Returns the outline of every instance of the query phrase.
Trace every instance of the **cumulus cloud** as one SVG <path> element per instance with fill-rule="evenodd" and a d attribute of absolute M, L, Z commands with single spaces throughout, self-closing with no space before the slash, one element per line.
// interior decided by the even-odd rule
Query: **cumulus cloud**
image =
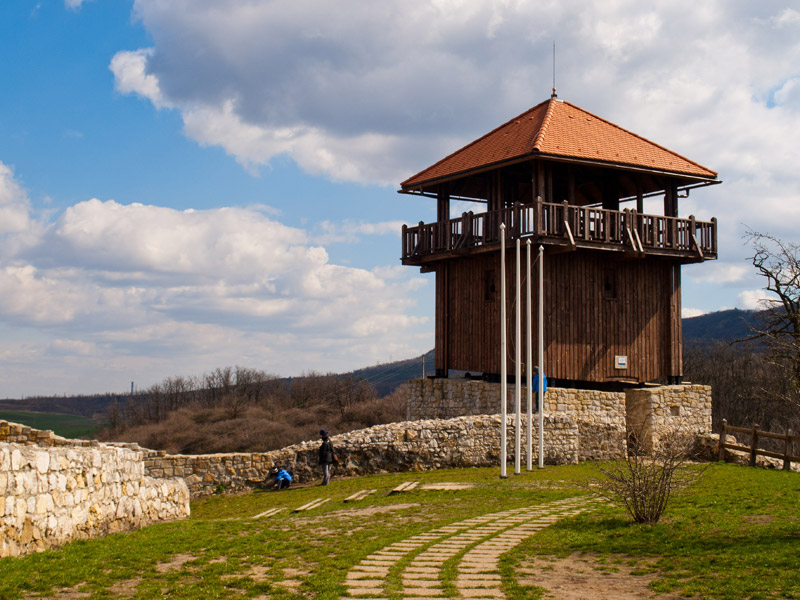
<path fill-rule="evenodd" d="M 364 236 L 387 235 L 398 237 L 402 231 L 403 221 L 387 221 L 375 223 L 356 222 L 349 220 L 341 222 L 334 222 L 326 220 L 319 224 L 320 233 L 314 237 L 320 243 L 328 244 L 333 243 L 352 243 L 358 241 Z"/>
<path fill-rule="evenodd" d="M 219 146 L 253 172 L 280 154 L 290 157 L 307 172 L 341 180 L 393 185 L 549 95 L 553 39 L 558 40 L 558 95 L 719 171 L 727 186 L 695 192 L 681 207 L 701 218 L 720 217 L 721 251 L 742 257 L 736 238 L 743 223 L 779 232 L 800 218 L 800 203 L 791 202 L 800 150 L 792 133 L 800 127 L 796 64 L 800 64 L 799 16 L 794 8 L 773 3 L 713 0 L 699 4 L 685 0 L 661 0 L 649 3 L 507 2 L 486 3 L 475 0 L 390 0 L 375 4 L 351 1 L 334 4 L 316 0 L 290 6 L 276 0 L 253 3 L 225 0 L 214 2 L 136 0 L 134 14 L 153 37 L 152 47 L 119 51 L 110 64 L 119 92 L 137 94 L 159 107 L 180 111 L 186 135 L 203 145 Z M 758 197 L 759 211 L 751 210 Z"/>
<path fill-rule="evenodd" d="M 369 270 L 331 264 L 327 251 L 304 230 L 282 224 L 261 207 L 180 210 L 138 203 L 124 205 L 111 200 L 91 199 L 68 207 L 54 221 L 42 222 L 31 216 L 28 199 L 8 168 L 0 163 L 0 213 L 8 215 L 0 243 L 0 324 L 5 327 L 0 355 L 13 354 L 20 371 L 26 357 L 54 377 L 70 360 L 83 360 L 80 370 L 96 373 L 99 366 L 117 377 L 120 370 L 155 369 L 163 376 L 240 362 L 292 375 L 309 368 L 344 369 L 371 363 L 375 354 L 385 360 L 386 347 L 404 348 L 407 355 L 423 351 L 433 343 L 429 336 L 398 341 L 404 330 L 416 336 L 427 318 L 416 315 L 414 293 L 426 282 L 409 270 L 399 273 L 394 266 Z M 329 230 L 378 235 L 390 233 L 387 224 L 339 224 L 327 223 Z M 38 331 L 33 341 L 14 340 L 13 331 L 22 336 L 26 329 Z M 20 235 L 27 240 L 23 245 L 9 242 Z"/>
<path fill-rule="evenodd" d="M 768 298 L 767 293 L 762 289 L 755 289 L 751 290 L 744 290 L 737 295 L 739 307 L 750 310 L 760 310 L 765 308 L 765 303 Z"/>

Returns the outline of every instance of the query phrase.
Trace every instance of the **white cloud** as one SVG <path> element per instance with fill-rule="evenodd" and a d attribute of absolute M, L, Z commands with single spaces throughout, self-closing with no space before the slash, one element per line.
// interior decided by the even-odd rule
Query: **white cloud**
<path fill-rule="evenodd" d="M 387 235 L 398 237 L 402 231 L 403 221 L 387 221 L 375 223 L 354 222 L 349 220 L 339 223 L 326 220 L 319 224 L 320 233 L 314 237 L 321 244 L 340 243 L 353 243 L 359 240 L 364 236 L 380 236 Z"/>
<path fill-rule="evenodd" d="M 385 361 L 384 349 L 399 343 L 408 356 L 426 350 L 432 343 L 430 336 L 418 337 L 428 319 L 415 314 L 414 294 L 426 281 L 407 268 L 400 273 L 394 266 L 368 270 L 332 264 L 325 249 L 303 230 L 281 224 L 262 209 L 227 208 L 182 211 L 138 203 L 126 205 L 93 199 L 70 206 L 52 222 L 40 222 L 30 216 L 28 199 L 8 168 L 0 163 L 0 206 L 16 217 L 0 237 L 0 327 L 4 327 L 0 356 L 13 355 L 4 378 L 23 377 L 26 367 L 41 373 L 41 382 L 63 380 L 67 364 L 87 377 L 75 391 L 92 390 L 91 377 L 115 377 L 122 383 L 136 374 L 150 382 L 164 376 L 201 371 L 229 364 L 246 364 L 288 375 L 311 369 L 348 369 L 372 363 L 374 355 Z M 389 224 L 329 223 L 331 230 L 352 231 L 359 235 L 387 234 Z M 26 244 L 3 243 L 23 235 Z"/>
<path fill-rule="evenodd" d="M 85 2 L 88 2 L 92 0 L 64 0 L 65 7 L 71 10 L 76 11 L 80 9 Z M 39 6 L 37 3 L 37 8 Z"/>
<path fill-rule="evenodd" d="M 700 309 L 695 308 L 683 307 L 681 311 L 681 315 L 683 319 L 690 318 L 700 316 L 707 314 L 707 311 Z"/>
<path fill-rule="evenodd" d="M 696 273 L 693 277 L 694 281 L 705 282 L 715 284 L 723 284 L 736 283 L 744 280 L 753 269 L 748 265 L 742 264 L 733 264 L 721 261 L 704 264 L 692 273 Z"/>
<path fill-rule="evenodd" d="M 0 235 L 11 233 L 19 233 L 28 230 L 31 224 L 29 216 L 30 206 L 26 195 L 14 178 L 13 171 L 6 165 L 0 162 Z"/>
<path fill-rule="evenodd" d="M 737 295 L 738 301 L 737 305 L 744 309 L 753 310 L 765 308 L 764 303 L 768 297 L 764 289 L 754 289 L 752 290 L 744 290 Z"/>

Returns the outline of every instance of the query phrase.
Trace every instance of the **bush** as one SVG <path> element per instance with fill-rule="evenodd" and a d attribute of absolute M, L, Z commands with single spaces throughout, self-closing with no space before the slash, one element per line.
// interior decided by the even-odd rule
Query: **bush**
<path fill-rule="evenodd" d="M 603 477 L 594 478 L 590 484 L 594 492 L 614 503 L 624 507 L 636 523 L 651 524 L 657 523 L 663 514 L 674 491 L 687 486 L 696 481 L 701 472 L 689 470 L 687 463 L 691 456 L 694 445 L 694 435 L 677 430 L 663 437 L 661 442 L 649 452 L 645 452 L 639 443 L 639 437 L 634 432 L 629 436 L 627 457 L 621 460 L 594 465 Z"/>

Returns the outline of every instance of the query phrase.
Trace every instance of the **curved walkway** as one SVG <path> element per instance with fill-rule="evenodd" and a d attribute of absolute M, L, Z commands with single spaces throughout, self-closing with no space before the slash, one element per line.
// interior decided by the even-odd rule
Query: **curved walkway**
<path fill-rule="evenodd" d="M 400 575 L 402 586 L 401 594 L 405 600 L 428 600 L 435 598 L 451 597 L 443 587 L 442 572 L 447 561 L 455 561 L 457 577 L 452 583 L 458 592 L 457 597 L 476 600 L 506 598 L 502 592 L 499 565 L 499 557 L 530 536 L 558 520 L 587 510 L 595 500 L 580 498 L 571 498 L 564 500 L 480 516 L 429 531 L 390 545 L 366 557 L 347 574 L 345 583 L 350 596 L 362 600 L 388 600 L 385 586 L 390 570 L 401 561 L 408 560 Z"/>

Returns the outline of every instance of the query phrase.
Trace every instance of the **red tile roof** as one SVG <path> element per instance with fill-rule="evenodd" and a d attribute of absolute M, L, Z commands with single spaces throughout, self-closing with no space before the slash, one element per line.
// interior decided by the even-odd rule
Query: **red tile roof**
<path fill-rule="evenodd" d="M 565 101 L 552 98 L 532 108 L 403 182 L 400 187 L 406 189 L 500 163 L 535 155 L 606 163 L 617 166 L 628 166 L 705 179 L 716 179 L 717 173 L 686 158 Z"/>

